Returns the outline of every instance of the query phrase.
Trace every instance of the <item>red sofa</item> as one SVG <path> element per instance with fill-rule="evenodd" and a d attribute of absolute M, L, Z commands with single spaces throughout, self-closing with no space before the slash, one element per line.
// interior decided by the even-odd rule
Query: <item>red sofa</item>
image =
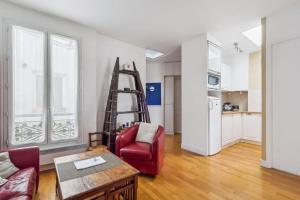
<path fill-rule="evenodd" d="M 143 143 L 139 142 L 135 142 L 136 136 L 138 131 L 139 125 L 135 125 L 125 130 L 117 136 L 116 141 L 116 155 L 126 162 L 130 164 L 136 168 L 140 171 L 145 174 L 153 175 L 154 176 L 158 174 L 163 165 L 164 155 L 164 128 L 160 126 L 159 127 L 153 141 L 153 144 Z"/>
<path fill-rule="evenodd" d="M 0 187 L 0 200 L 30 200 L 34 199 L 36 191 L 38 190 L 39 178 L 39 147 L 29 147 L 25 148 L 14 149 L 8 150 L 10 159 L 15 166 L 20 169 L 20 170 L 7 178 L 8 182 L 1 186 Z"/>

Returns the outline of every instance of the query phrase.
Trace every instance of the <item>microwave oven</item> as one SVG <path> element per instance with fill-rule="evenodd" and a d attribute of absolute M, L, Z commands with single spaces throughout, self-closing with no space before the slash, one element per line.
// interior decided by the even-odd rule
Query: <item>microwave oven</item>
<path fill-rule="evenodd" d="M 221 86 L 221 76 L 217 74 L 209 73 L 208 74 L 208 89 L 220 90 Z"/>

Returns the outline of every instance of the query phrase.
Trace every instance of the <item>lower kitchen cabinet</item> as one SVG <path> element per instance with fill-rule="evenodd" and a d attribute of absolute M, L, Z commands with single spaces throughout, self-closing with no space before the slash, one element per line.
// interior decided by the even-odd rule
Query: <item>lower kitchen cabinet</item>
<path fill-rule="evenodd" d="M 234 142 L 242 139 L 256 142 L 260 142 L 261 140 L 261 114 L 249 113 L 234 113 L 230 114 L 223 114 L 222 117 L 222 146 L 224 146 Z"/>
<path fill-rule="evenodd" d="M 241 114 L 237 113 L 239 114 L 227 114 L 222 116 L 222 144 L 223 146 L 233 142 L 237 140 L 241 139 L 242 133 L 242 118 Z"/>
<path fill-rule="evenodd" d="M 250 113 L 247 113 L 243 114 L 243 139 L 257 142 L 261 142 L 262 128 L 261 129 L 262 123 L 261 114 Z"/>
<path fill-rule="evenodd" d="M 233 124 L 232 115 L 227 114 L 222 116 L 222 146 L 226 145 L 232 142 L 233 136 Z"/>

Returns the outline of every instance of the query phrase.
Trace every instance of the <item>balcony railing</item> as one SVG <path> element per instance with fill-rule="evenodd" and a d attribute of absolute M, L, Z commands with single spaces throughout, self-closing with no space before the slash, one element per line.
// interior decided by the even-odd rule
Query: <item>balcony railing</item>
<path fill-rule="evenodd" d="M 15 115 L 14 122 L 14 130 L 13 143 L 18 144 L 39 143 L 44 142 L 46 136 L 45 132 L 45 128 L 46 122 L 43 122 L 43 118 L 42 115 L 36 114 L 30 114 L 26 115 Z M 65 114 L 54 114 L 52 119 L 51 128 L 51 140 L 56 141 L 76 138 L 78 135 L 76 129 L 76 124 L 75 115 L 71 113 Z"/>

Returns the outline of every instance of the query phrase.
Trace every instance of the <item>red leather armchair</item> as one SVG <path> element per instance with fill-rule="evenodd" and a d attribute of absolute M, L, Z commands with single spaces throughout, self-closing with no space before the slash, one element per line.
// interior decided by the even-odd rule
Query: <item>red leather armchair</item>
<path fill-rule="evenodd" d="M 125 130 L 117 136 L 116 141 L 116 155 L 126 162 L 130 164 L 139 170 L 143 173 L 155 176 L 158 174 L 163 165 L 164 155 L 164 128 L 160 126 L 159 127 L 155 136 L 152 144 L 145 143 L 139 142 L 135 142 L 136 136 L 138 131 L 139 125 L 135 125 Z"/>
<path fill-rule="evenodd" d="M 40 157 L 39 152 L 39 147 L 28 147 L 26 148 L 21 148 L 8 150 L 9 155 L 10 159 L 15 166 L 20 169 L 20 170 L 7 178 L 9 181 L 0 187 L 0 199 L 11 200 L 15 200 L 19 199 L 26 200 L 30 200 L 34 199 L 35 194 L 38 189 L 39 181 L 39 175 L 40 165 L 39 161 Z"/>

